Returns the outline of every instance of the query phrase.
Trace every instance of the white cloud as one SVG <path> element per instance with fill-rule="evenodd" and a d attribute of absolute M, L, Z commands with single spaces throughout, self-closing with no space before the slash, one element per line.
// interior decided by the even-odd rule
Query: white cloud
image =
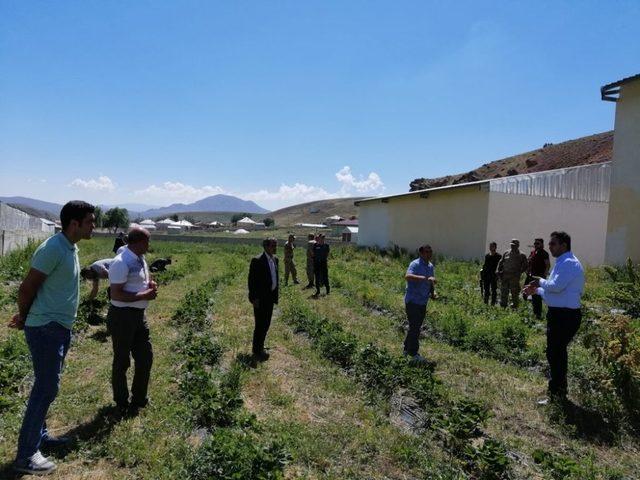
<path fill-rule="evenodd" d="M 214 186 L 206 185 L 201 187 L 197 187 L 179 182 L 175 182 L 167 181 L 158 186 L 154 184 L 144 189 L 135 191 L 134 194 L 137 198 L 143 199 L 146 201 L 157 200 L 163 203 L 171 202 L 190 203 L 212 195 L 225 193 L 225 190 L 218 186 Z"/>
<path fill-rule="evenodd" d="M 335 174 L 338 181 L 342 184 L 341 191 L 347 193 L 353 190 L 359 193 L 373 192 L 384 188 L 384 185 L 379 175 L 374 172 L 370 172 L 366 178 L 360 178 L 359 180 L 354 177 L 349 166 L 345 166 Z"/>
<path fill-rule="evenodd" d="M 110 178 L 106 176 L 101 175 L 96 179 L 90 179 L 86 180 L 78 178 L 74 179 L 70 184 L 72 186 L 84 189 L 98 191 L 106 191 L 111 192 L 115 190 L 116 186 Z"/>
<path fill-rule="evenodd" d="M 331 193 L 320 187 L 312 186 L 301 183 L 296 183 L 291 186 L 283 184 L 275 191 L 261 190 L 244 195 L 244 198 L 258 202 L 263 201 L 292 204 L 336 197 L 337 193 Z"/>

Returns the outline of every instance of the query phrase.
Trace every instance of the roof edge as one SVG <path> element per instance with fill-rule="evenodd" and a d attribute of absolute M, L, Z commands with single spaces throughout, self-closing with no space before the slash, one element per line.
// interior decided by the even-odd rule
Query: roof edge
<path fill-rule="evenodd" d="M 621 88 L 624 85 L 636 81 L 640 81 L 640 74 L 636 74 L 608 84 L 601 87 L 601 100 L 606 101 L 617 102 Z"/>

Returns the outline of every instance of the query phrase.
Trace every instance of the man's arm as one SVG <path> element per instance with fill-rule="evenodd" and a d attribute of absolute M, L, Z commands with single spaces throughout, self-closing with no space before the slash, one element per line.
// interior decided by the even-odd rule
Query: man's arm
<path fill-rule="evenodd" d="M 253 258 L 251 261 L 250 266 L 248 278 L 249 301 L 255 306 L 257 306 L 258 298 L 258 277 L 257 279 L 259 265 L 257 259 Z"/>
<path fill-rule="evenodd" d="M 47 278 L 47 275 L 37 269 L 31 268 L 26 277 L 21 284 L 18 291 L 18 312 L 12 319 L 9 324 L 9 328 L 14 328 L 23 329 L 29 311 L 39 289 Z"/>
<path fill-rule="evenodd" d="M 92 289 L 88 297 L 89 300 L 93 300 L 97 295 L 99 286 L 99 280 L 97 279 L 93 279 L 92 282 Z"/>
<path fill-rule="evenodd" d="M 548 277 L 550 270 L 550 261 L 548 257 L 546 258 L 545 259 L 545 269 L 544 276 L 545 278 Z"/>
<path fill-rule="evenodd" d="M 153 288 L 149 288 L 139 292 L 130 292 L 124 291 L 124 287 L 125 283 L 118 284 L 114 283 L 110 283 L 111 291 L 111 298 L 114 300 L 129 303 L 144 300 L 154 300 L 157 296 L 157 290 Z"/>

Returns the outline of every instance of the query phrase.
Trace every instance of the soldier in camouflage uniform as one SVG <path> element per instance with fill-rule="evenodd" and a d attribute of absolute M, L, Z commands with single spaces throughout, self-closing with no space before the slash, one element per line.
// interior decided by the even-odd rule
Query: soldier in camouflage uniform
<path fill-rule="evenodd" d="M 315 286 L 314 282 L 315 276 L 313 254 L 313 249 L 316 243 L 314 234 L 310 233 L 308 236 L 307 249 L 306 253 L 307 255 L 306 268 L 306 272 L 308 280 L 308 283 L 305 287 L 305 289 L 309 289 Z"/>
<path fill-rule="evenodd" d="M 526 256 L 519 251 L 519 240 L 513 238 L 510 244 L 511 250 L 504 253 L 498 265 L 497 271 L 501 286 L 501 293 L 500 304 L 503 308 L 507 308 L 509 292 L 511 294 L 512 308 L 517 308 L 519 304 L 519 299 L 521 288 L 520 282 L 522 274 L 526 272 L 528 268 L 528 261 Z"/>
<path fill-rule="evenodd" d="M 291 274 L 294 284 L 299 284 L 299 281 L 297 279 L 297 272 L 294 261 L 295 236 L 291 234 L 288 239 L 284 246 L 284 254 L 285 276 L 284 281 L 285 287 L 288 283 L 289 275 Z"/>

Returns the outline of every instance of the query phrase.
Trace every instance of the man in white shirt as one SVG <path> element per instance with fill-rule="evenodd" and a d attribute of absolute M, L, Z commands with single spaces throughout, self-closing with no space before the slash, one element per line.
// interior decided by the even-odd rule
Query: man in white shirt
<path fill-rule="evenodd" d="M 275 255 L 277 248 L 277 241 L 274 237 L 263 240 L 264 253 L 251 259 L 248 281 L 249 299 L 254 309 L 255 326 L 253 336 L 252 347 L 254 358 L 263 362 L 269 358 L 269 354 L 265 351 L 264 344 L 271 321 L 274 304 L 278 304 L 278 259 Z"/>
<path fill-rule="evenodd" d="M 567 347 L 579 329 L 581 321 L 581 297 L 585 283 L 584 270 L 578 259 L 571 253 L 571 238 L 566 232 L 556 231 L 551 234 L 549 244 L 549 250 L 556 259 L 556 263 L 546 280 L 539 277 L 533 277 L 533 281 L 524 288 L 523 293 L 530 295 L 539 294 L 548 306 L 547 319 L 547 349 L 546 353 L 550 369 L 550 375 L 548 387 L 549 399 L 540 400 L 539 404 L 544 405 L 550 400 L 562 402 L 566 400 L 567 390 L 567 376 L 568 356 Z"/>
<path fill-rule="evenodd" d="M 107 325 L 111 335 L 114 355 L 112 370 L 112 384 L 114 400 L 121 413 L 134 413 L 148 403 L 147 392 L 153 356 L 145 310 L 150 300 L 156 299 L 157 293 L 157 285 L 150 277 L 144 254 L 148 251 L 150 236 L 148 231 L 142 228 L 133 228 L 128 235 L 129 245 L 114 258 L 109 269 L 109 277 L 111 293 L 111 303 L 107 318 Z M 130 364 L 130 356 L 133 356 L 135 362 L 130 403 L 126 374 Z"/>

